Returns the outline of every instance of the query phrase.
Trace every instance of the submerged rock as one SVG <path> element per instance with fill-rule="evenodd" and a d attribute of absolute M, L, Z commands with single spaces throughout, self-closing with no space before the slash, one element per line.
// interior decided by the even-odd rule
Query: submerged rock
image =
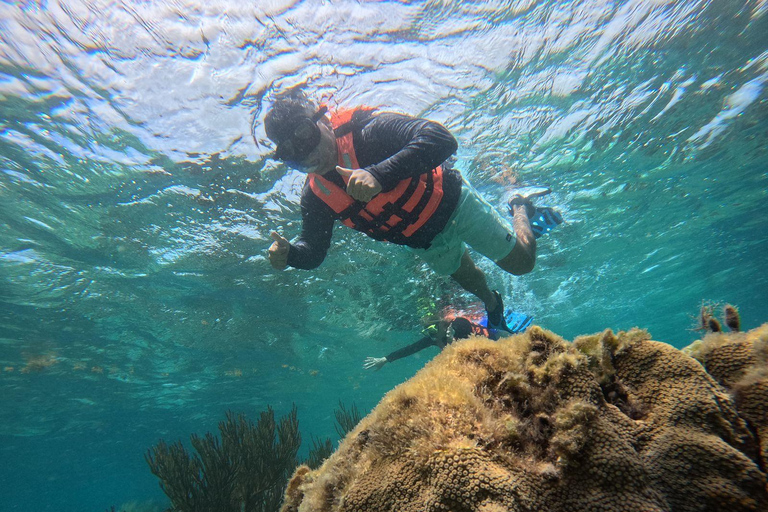
<path fill-rule="evenodd" d="M 768 456 L 768 324 L 747 333 L 713 333 L 684 352 L 653 340 L 642 330 L 579 337 L 572 344 L 538 327 L 498 342 L 475 338 L 450 345 L 413 378 L 388 393 L 379 404 L 344 440 L 337 451 L 316 471 L 300 466 L 288 485 L 282 511 L 415 511 L 649 511 L 768 511 L 768 493 L 765 470 Z"/>

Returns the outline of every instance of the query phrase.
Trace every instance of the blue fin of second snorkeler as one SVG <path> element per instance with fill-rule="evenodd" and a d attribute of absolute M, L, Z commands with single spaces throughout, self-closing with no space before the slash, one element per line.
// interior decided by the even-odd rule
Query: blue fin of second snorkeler
<path fill-rule="evenodd" d="M 505 320 L 510 333 L 515 334 L 515 333 L 524 332 L 531 324 L 534 317 L 523 313 L 507 310 L 505 313 Z"/>
<path fill-rule="evenodd" d="M 513 334 L 523 332 L 532 324 L 533 317 L 524 313 L 516 312 L 510 309 L 506 309 L 504 315 L 505 321 L 508 329 L 501 329 Z M 487 327 L 487 317 L 481 322 L 483 326 Z"/>

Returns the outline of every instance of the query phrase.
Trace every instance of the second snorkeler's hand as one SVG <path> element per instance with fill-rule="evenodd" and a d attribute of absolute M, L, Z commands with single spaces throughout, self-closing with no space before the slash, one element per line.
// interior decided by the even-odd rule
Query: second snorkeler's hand
<path fill-rule="evenodd" d="M 269 260 L 273 268 L 280 270 L 286 269 L 287 265 L 288 255 L 290 247 L 290 242 L 273 230 L 270 234 L 273 241 L 268 251 Z"/>
<path fill-rule="evenodd" d="M 380 192 L 382 188 L 377 179 L 369 172 L 362 169 L 350 169 L 337 166 L 336 170 L 342 177 L 347 178 L 347 185 L 346 192 L 354 199 L 359 201 L 368 202 Z"/>
<path fill-rule="evenodd" d="M 388 361 L 386 357 L 376 358 L 378 357 L 367 357 L 363 365 L 364 369 L 372 369 L 378 370 L 385 365 Z"/>

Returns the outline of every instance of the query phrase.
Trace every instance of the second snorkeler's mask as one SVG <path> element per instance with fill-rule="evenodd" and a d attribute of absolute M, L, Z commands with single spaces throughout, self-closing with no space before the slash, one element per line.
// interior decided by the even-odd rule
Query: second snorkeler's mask
<path fill-rule="evenodd" d="M 278 143 L 275 153 L 276 158 L 290 165 L 301 165 L 318 145 L 320 141 L 321 135 L 317 122 L 324 116 L 327 111 L 327 107 L 323 106 L 312 116 L 303 116 L 296 119 L 295 126 L 291 135 L 287 137 Z"/>

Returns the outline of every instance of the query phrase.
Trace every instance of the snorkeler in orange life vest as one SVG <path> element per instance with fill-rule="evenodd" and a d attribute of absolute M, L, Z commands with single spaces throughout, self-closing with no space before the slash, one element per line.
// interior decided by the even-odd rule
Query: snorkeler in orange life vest
<path fill-rule="evenodd" d="M 330 245 L 333 225 L 336 220 L 373 238 L 407 246 L 440 275 L 449 275 L 466 290 L 483 301 L 492 328 L 504 328 L 503 302 L 500 294 L 488 287 L 485 275 L 474 263 L 467 249 L 467 245 L 494 261 L 499 267 L 512 274 L 521 275 L 533 270 L 536 257 L 536 237 L 529 218 L 538 214 L 527 196 L 515 194 L 509 202 L 513 227 L 493 209 L 457 171 L 444 163 L 457 149 L 457 141 L 442 124 L 405 115 L 364 108 L 334 112 L 315 105 L 303 96 L 295 95 L 276 100 L 264 119 L 266 135 L 276 144 L 275 158 L 308 175 L 301 198 L 303 228 L 298 239 L 291 243 L 276 231 L 271 233 L 273 242 L 267 254 L 274 269 L 282 270 L 288 266 L 311 270 L 321 264 Z"/>

